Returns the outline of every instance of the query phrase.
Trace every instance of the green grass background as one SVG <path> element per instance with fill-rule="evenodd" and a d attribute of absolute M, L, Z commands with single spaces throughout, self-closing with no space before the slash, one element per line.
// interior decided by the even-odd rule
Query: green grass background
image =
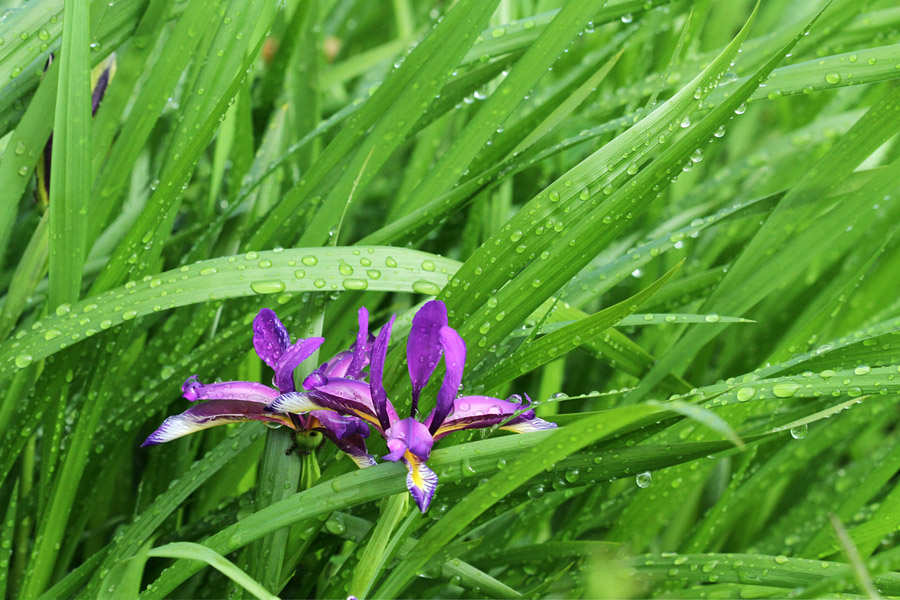
<path fill-rule="evenodd" d="M 0 0 L 0 596 L 11 598 L 431 597 L 795 598 L 900 596 L 900 418 L 900 140 L 900 10 L 892 0 L 775 1 L 649 0 Z M 403 466 L 389 463 L 360 471 L 328 445 L 305 458 L 285 454 L 292 436 L 256 423 L 217 428 L 150 449 L 138 446 L 165 416 L 186 409 L 179 387 L 187 376 L 265 381 L 270 376 L 252 351 L 250 321 L 262 306 L 275 308 L 295 336 L 325 335 L 321 361 L 353 341 L 357 307 L 366 305 L 377 323 L 399 314 L 385 381 L 398 410 L 409 406 L 404 346 L 411 314 L 432 295 L 444 300 L 469 349 L 464 390 L 498 396 L 527 392 L 558 430 L 520 436 L 492 432 L 461 433 L 442 441 L 429 462 L 441 481 L 433 506 L 423 517 L 408 500 Z M 96 115 L 91 116 L 91 81 L 112 64 L 114 75 Z M 430 410 L 436 386 L 421 401 Z"/>

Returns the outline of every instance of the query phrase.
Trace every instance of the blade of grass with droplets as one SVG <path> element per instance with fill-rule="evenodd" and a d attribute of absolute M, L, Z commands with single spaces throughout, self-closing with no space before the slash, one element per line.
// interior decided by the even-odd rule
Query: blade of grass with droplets
<path fill-rule="evenodd" d="M 752 580 L 755 585 L 778 587 L 786 591 L 810 585 L 829 577 L 832 573 L 846 565 L 838 562 L 828 562 L 778 556 L 769 556 L 750 554 L 719 554 L 679 555 L 672 553 L 671 555 L 647 554 L 627 560 L 627 564 L 641 574 L 656 579 L 665 579 L 689 582 L 708 582 L 711 576 L 715 576 L 718 583 L 745 583 Z M 894 595 L 900 592 L 900 573 L 888 573 L 874 578 L 876 586 L 886 594 Z"/>
<path fill-rule="evenodd" d="M 566 3 L 528 49 L 497 88 L 486 100 L 447 150 L 431 169 L 430 176 L 423 181 L 411 195 L 422 198 L 437 198 L 448 190 L 469 166 L 476 155 L 508 118 L 522 100 L 538 83 L 547 71 L 598 11 L 592 3 Z M 615 8 L 604 8 L 602 14 Z M 601 69 L 600 78 L 606 75 Z"/>
<path fill-rule="evenodd" d="M 168 146 L 165 163 L 161 168 L 158 186 L 135 222 L 92 285 L 92 293 L 104 291 L 120 283 L 131 271 L 146 272 L 162 251 L 162 243 L 150 243 L 165 226 L 173 220 L 182 195 L 182 188 L 193 171 L 196 160 L 211 139 L 227 107 L 237 92 L 249 66 L 265 39 L 265 31 L 260 29 L 274 19 L 275 7 L 263 2 L 231 2 L 219 21 L 215 20 L 211 23 L 218 26 L 210 42 L 210 49 L 216 60 L 207 61 L 191 73 L 197 79 L 190 83 L 203 93 L 190 94 L 180 109 L 185 118 L 180 120 L 176 131 Z M 195 23 L 188 22 L 188 38 L 193 31 Z"/>
<path fill-rule="evenodd" d="M 515 217 L 509 221 L 495 238 L 499 242 L 505 238 L 524 246 L 527 252 L 519 252 L 512 246 L 488 242 L 463 266 L 442 294 L 460 321 L 465 320 L 460 329 L 464 337 L 481 337 L 473 326 L 493 319 L 493 310 L 471 295 L 453 293 L 460 280 L 467 280 L 490 289 L 500 286 L 494 279 L 501 274 L 505 281 L 509 272 L 518 272 L 511 284 L 507 284 L 496 297 L 508 317 L 488 333 L 486 347 L 509 332 L 514 325 L 549 293 L 553 293 L 558 287 L 554 282 L 567 280 L 592 253 L 584 247 L 598 248 L 618 230 L 612 215 L 634 214 L 638 208 L 630 190 L 645 190 L 651 179 L 658 180 L 675 161 L 682 161 L 686 149 L 694 145 L 684 137 L 668 150 L 659 167 L 642 171 L 638 177 L 647 182 L 643 185 L 625 186 L 604 202 L 594 199 L 587 186 L 598 177 L 605 182 L 609 166 L 625 171 L 625 166 L 616 167 L 626 149 L 654 139 L 677 118 L 695 106 L 694 89 L 708 84 L 726 68 L 749 30 L 746 26 L 728 48 L 692 83 L 642 121 L 595 153 L 560 179 L 532 201 Z M 611 224 L 598 231 L 600 212 L 606 215 Z M 485 352 L 476 347 L 471 358 L 478 361 Z M 538 231 L 552 230 L 560 235 L 538 235 Z M 577 235 L 579 228 L 592 229 L 587 235 Z M 534 260 L 539 256 L 549 258 L 552 254 L 554 261 Z M 488 260 L 494 267 L 483 269 Z"/>
<path fill-rule="evenodd" d="M 355 153 L 353 161 L 347 167 L 341 186 L 342 196 L 331 191 L 328 196 L 331 200 L 320 208 L 320 223 L 340 214 L 346 199 L 346 193 L 373 145 L 371 141 L 376 139 L 394 149 L 407 134 L 414 121 L 410 116 L 424 112 L 462 55 L 469 48 L 495 8 L 497 1 L 481 2 L 474 0 L 463 0 L 447 13 L 441 23 L 390 74 L 363 106 L 353 114 L 339 134 L 323 152 L 298 185 L 291 189 L 254 230 L 244 248 L 262 248 L 280 231 L 291 228 L 293 214 L 300 205 L 350 153 Z M 310 236 L 324 236 L 313 241 L 320 242 L 327 238 L 328 227 L 315 233 L 311 227 L 306 229 Z M 373 164 L 373 172 L 391 153 L 386 151 L 377 156 L 378 162 Z M 381 117 L 386 110 L 393 110 L 398 116 L 389 122 Z M 378 128 L 378 135 L 370 135 L 361 146 L 363 135 L 373 126 Z M 414 79 L 422 73 L 431 73 L 427 85 Z M 404 107 L 406 114 L 398 112 L 398 106 Z"/>
<path fill-rule="evenodd" d="M 94 597 L 106 584 L 106 577 L 118 561 L 127 560 L 149 541 L 166 519 L 181 506 L 190 495 L 254 442 L 261 437 L 262 428 L 244 428 L 239 431 L 235 431 L 199 460 L 193 463 L 188 472 L 178 479 L 177 483 L 159 496 L 154 501 L 144 512 L 141 519 L 137 520 L 117 536 L 112 544 L 97 554 L 103 556 L 103 562 L 96 568 L 92 579 L 85 589 L 85 597 Z"/>
<path fill-rule="evenodd" d="M 597 313 L 549 333 L 533 341 L 527 341 L 515 351 L 503 359 L 479 378 L 479 386 L 488 390 L 537 368 L 593 339 L 605 330 L 616 325 L 620 320 L 635 310 L 648 299 L 670 279 L 681 265 L 679 264 L 655 282 L 637 294 Z"/>
<path fill-rule="evenodd" d="M 177 558 L 204 562 L 226 575 L 232 580 L 260 600 L 277 600 L 277 596 L 272 594 L 232 563 L 219 554 L 202 545 L 186 542 L 176 542 L 154 548 L 148 552 L 148 556 L 154 557 Z"/>
<path fill-rule="evenodd" d="M 896 187 L 898 180 L 896 168 L 879 172 L 847 202 L 820 218 L 820 226 L 808 227 L 809 220 L 816 215 L 808 203 L 824 194 L 862 160 L 900 128 L 900 120 L 896 108 L 900 100 L 900 92 L 896 88 L 870 110 L 843 138 L 845 143 L 836 146 L 809 171 L 801 182 L 785 196 L 713 293 L 702 306 L 704 311 L 742 314 L 778 286 L 793 279 L 810 257 L 810 252 L 832 237 L 832 232 L 845 229 L 849 219 L 865 215 L 863 207 L 871 204 L 869 194 L 883 195 Z M 716 333 L 695 329 L 684 336 L 654 368 L 631 395 L 635 399 L 645 396 L 662 374 L 674 370 L 695 354 Z M 763 253 L 760 248 L 782 248 L 778 253 Z M 798 229 L 801 223 L 806 223 L 807 227 Z"/>
<path fill-rule="evenodd" d="M 80 294 L 87 230 L 87 210 L 90 192 L 90 161 L 91 93 L 89 51 L 90 30 L 89 5 L 75 0 L 66 0 L 53 136 L 49 202 L 49 302 L 51 307 L 77 300 Z"/>
<path fill-rule="evenodd" d="M 10 200 L 0 203 L 0 256 L 5 256 L 15 219 L 16 202 L 25 191 L 31 174 L 38 162 L 43 159 L 43 150 L 51 131 L 52 121 L 45 116 L 55 110 L 59 72 L 59 62 L 54 62 L 47 71 L 41 84 L 38 88 L 7 144 L 7 149 L 0 158 L 0 185 Z M 4 303 L 4 314 L 9 310 Z M 6 335 L 0 335 L 1 340 Z"/>
<path fill-rule="evenodd" d="M 349 588 L 350 593 L 358 597 L 367 597 L 380 573 L 384 569 L 387 557 L 385 553 L 390 539 L 401 519 L 406 515 L 409 505 L 409 495 L 402 493 L 397 495 L 386 498 L 382 503 L 381 515 L 372 530 L 371 536 L 360 554 Z"/>
<path fill-rule="evenodd" d="M 572 425 L 564 430 L 555 431 L 540 443 L 533 446 L 506 468 L 505 472 L 496 475 L 485 485 L 475 490 L 454 506 L 441 521 L 428 530 L 419 540 L 413 552 L 395 568 L 374 595 L 390 599 L 401 594 L 409 582 L 415 575 L 440 548 L 451 542 L 471 521 L 495 504 L 500 497 L 511 492 L 545 468 L 592 443 L 611 435 L 635 421 L 653 414 L 657 409 L 645 407 L 628 407 L 623 410 L 610 412 Z"/>

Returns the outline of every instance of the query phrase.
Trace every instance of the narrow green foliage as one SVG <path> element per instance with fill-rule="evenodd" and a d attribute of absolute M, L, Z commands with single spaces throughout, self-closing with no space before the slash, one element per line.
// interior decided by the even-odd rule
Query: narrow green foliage
<path fill-rule="evenodd" d="M 900 412 L 900 140 L 900 10 L 890 0 L 796 0 L 792 2 L 631 0 L 458 0 L 454 2 L 323 0 L 8 0 L 0 21 L 0 599 L 141 598 L 743 598 L 900 597 Z M 276 416 L 263 406 L 287 390 L 286 363 L 302 400 L 325 402 L 322 380 L 365 404 L 375 363 L 368 350 L 391 315 L 395 316 L 381 379 L 401 420 L 413 406 L 409 360 L 436 361 L 418 402 L 418 420 L 455 394 L 448 423 L 484 401 L 471 420 L 489 418 L 500 406 L 476 395 L 521 402 L 511 419 L 480 430 L 461 420 L 422 457 L 438 481 L 424 514 L 409 489 L 431 481 L 386 458 L 407 430 L 377 422 L 332 421 L 334 414 Z M 466 347 L 417 358 L 424 333 L 416 314 L 431 300 L 441 301 Z M 369 340 L 356 338 L 361 307 L 367 308 Z M 271 308 L 287 330 L 267 332 Z M 461 367 L 459 390 L 441 385 Z M 364 443 L 369 458 L 341 451 Z M 340 382 L 344 368 L 363 383 Z"/>

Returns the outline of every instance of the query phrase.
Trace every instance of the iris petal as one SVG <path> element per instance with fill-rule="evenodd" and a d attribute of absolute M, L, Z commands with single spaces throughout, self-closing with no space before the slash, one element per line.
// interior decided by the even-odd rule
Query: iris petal
<path fill-rule="evenodd" d="M 261 421 L 287 425 L 293 428 L 293 424 L 286 415 L 265 412 L 265 406 L 259 402 L 226 400 L 211 400 L 197 405 L 178 415 L 168 417 L 159 428 L 150 435 L 141 446 L 154 445 L 170 441 L 207 428 L 230 423 L 246 421 Z"/>
<path fill-rule="evenodd" d="M 281 393 L 295 391 L 295 387 L 293 379 L 293 373 L 296 368 L 319 348 L 324 341 L 323 337 L 312 337 L 299 340 L 294 344 L 285 349 L 275 365 L 275 383 Z"/>
<path fill-rule="evenodd" d="M 365 307 L 361 307 L 358 312 L 358 334 L 353 349 L 353 357 L 346 374 L 347 377 L 355 379 L 360 377 L 364 368 L 368 362 L 368 346 L 367 342 L 368 338 L 368 312 Z"/>
<path fill-rule="evenodd" d="M 264 307 L 256 316 L 253 323 L 253 343 L 257 353 L 262 360 L 274 370 L 283 353 L 290 345 L 290 337 L 286 329 L 273 310 Z"/>
<path fill-rule="evenodd" d="M 436 406 L 433 413 L 431 423 L 429 428 L 432 434 L 436 432 L 453 407 L 453 402 L 461 385 L 466 357 L 466 346 L 464 341 L 456 331 L 448 326 L 443 326 L 440 331 L 439 337 L 441 346 L 443 348 L 446 370 L 442 384 L 437 396 Z"/>
<path fill-rule="evenodd" d="M 417 408 L 420 392 L 427 384 L 441 357 L 442 349 L 439 339 L 440 329 L 448 324 L 447 310 L 445 304 L 437 299 L 426 303 L 422 306 L 413 318 L 407 345 L 407 358 L 409 374 L 412 384 L 412 410 L 414 415 Z"/>
<path fill-rule="evenodd" d="M 392 315 L 390 320 L 383 326 L 374 343 L 372 352 L 369 383 L 370 389 L 370 396 L 374 405 L 375 411 L 383 431 L 388 429 L 393 424 L 388 409 L 389 402 L 383 386 L 383 374 L 386 355 L 392 327 L 396 316 Z M 391 405 L 391 411 L 395 410 Z"/>
<path fill-rule="evenodd" d="M 376 426 L 381 430 L 381 423 L 379 419 L 371 397 L 369 388 L 365 382 L 346 379 L 330 379 L 324 384 L 316 387 L 314 391 L 302 393 L 294 392 L 281 395 L 273 403 L 269 405 L 268 409 L 276 412 L 305 413 L 314 410 L 329 410 L 345 416 L 360 418 Z M 386 406 L 389 422 L 398 418 L 392 406 Z"/>
<path fill-rule="evenodd" d="M 403 459 L 409 471 L 407 478 L 407 486 L 414 500 L 422 513 L 425 513 L 435 493 L 438 481 L 437 475 L 426 465 L 424 461 L 407 452 Z"/>
<path fill-rule="evenodd" d="M 268 404 L 278 396 L 278 391 L 259 383 L 242 381 L 235 381 L 206 384 L 199 381 L 195 374 L 185 381 L 182 387 L 183 397 L 191 401 L 204 400 L 240 400 Z"/>
<path fill-rule="evenodd" d="M 428 459 L 434 442 L 431 434 L 426 426 L 412 417 L 395 422 L 390 429 L 385 432 L 386 440 L 391 453 L 383 457 L 387 460 L 397 461 L 408 451 L 423 461 Z"/>
<path fill-rule="evenodd" d="M 464 396 L 454 400 L 452 411 L 437 430 L 434 435 L 435 441 L 449 434 L 458 430 L 487 428 L 509 421 L 501 428 L 519 432 L 534 431 L 553 428 L 557 425 L 537 418 L 533 410 L 529 409 L 513 417 L 517 411 L 522 411 L 523 405 L 487 396 Z M 425 423 L 430 425 L 431 417 Z"/>

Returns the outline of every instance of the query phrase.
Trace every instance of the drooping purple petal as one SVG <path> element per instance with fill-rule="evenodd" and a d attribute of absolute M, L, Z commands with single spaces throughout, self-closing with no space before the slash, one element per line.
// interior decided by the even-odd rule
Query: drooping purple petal
<path fill-rule="evenodd" d="M 365 422 L 357 418 L 341 416 L 331 411 L 321 410 L 309 412 L 308 428 L 320 431 L 342 451 L 350 457 L 360 469 L 375 465 L 375 460 L 367 451 L 364 440 L 369 437 L 370 431 Z"/>
<path fill-rule="evenodd" d="M 408 453 L 404 458 L 404 462 L 409 470 L 407 478 L 407 486 L 414 500 L 422 513 L 425 513 L 435 493 L 438 481 L 438 477 L 424 462 L 417 459 Z"/>
<path fill-rule="evenodd" d="M 364 368 L 368 362 L 367 350 L 368 328 L 368 310 L 364 307 L 360 307 L 358 314 L 358 331 L 356 340 L 353 349 L 353 358 L 345 377 L 356 379 L 361 377 Z"/>
<path fill-rule="evenodd" d="M 373 345 L 369 378 L 370 394 L 382 431 L 386 431 L 393 424 L 387 406 L 391 404 L 388 399 L 383 386 L 383 374 L 386 355 L 392 327 L 396 316 L 392 315 L 390 319 L 381 329 Z M 390 411 L 396 413 L 392 405 Z"/>
<path fill-rule="evenodd" d="M 320 427 L 334 435 L 338 439 L 343 439 L 358 435 L 365 439 L 369 437 L 370 433 L 369 427 L 362 419 L 343 416 L 331 411 L 325 410 L 311 411 L 308 416 L 311 417 L 309 424 L 309 428 L 311 429 Z"/>
<path fill-rule="evenodd" d="M 268 404 L 278 397 L 278 391 L 259 383 L 242 381 L 235 381 L 206 384 L 199 381 L 195 374 L 186 380 L 182 387 L 183 397 L 191 401 L 204 400 L 237 400 Z"/>
<path fill-rule="evenodd" d="M 436 432 L 453 407 L 453 402 L 459 390 L 464 370 L 466 355 L 466 345 L 461 336 L 452 328 L 444 325 L 439 332 L 439 341 L 443 350 L 446 369 L 443 381 L 437 396 L 437 400 L 429 428 L 432 434 Z"/>
<path fill-rule="evenodd" d="M 354 461 L 358 468 L 364 468 L 376 465 L 375 458 L 368 454 L 363 438 L 359 435 L 355 435 L 344 439 L 333 440 L 336 446 Z"/>
<path fill-rule="evenodd" d="M 295 387 L 293 377 L 293 373 L 296 368 L 319 348 L 324 341 L 323 337 L 312 337 L 299 340 L 294 344 L 286 348 L 278 360 L 274 368 L 275 372 L 275 384 L 282 393 L 295 391 Z"/>
<path fill-rule="evenodd" d="M 407 358 L 409 374 L 412 384 L 412 415 L 417 409 L 420 392 L 427 384 L 441 357 L 442 349 L 439 339 L 439 333 L 442 327 L 448 324 L 447 308 L 441 300 L 433 300 L 424 304 L 413 318 L 407 345 Z"/>
<path fill-rule="evenodd" d="M 518 433 L 529 433 L 557 428 L 557 424 L 552 422 L 547 421 L 535 416 L 527 419 L 520 415 L 513 419 L 508 423 L 500 428 Z"/>
<path fill-rule="evenodd" d="M 385 432 L 385 436 L 390 453 L 384 456 L 384 460 L 396 461 L 401 459 L 408 451 L 419 460 L 424 461 L 429 458 L 434 441 L 427 427 L 413 417 L 409 417 L 394 423 L 390 429 Z"/>
<path fill-rule="evenodd" d="M 258 402 L 229 400 L 210 400 L 194 406 L 181 414 L 168 417 L 159 428 L 150 435 L 141 446 L 154 445 L 170 441 L 200 430 L 230 423 L 245 421 L 259 421 L 275 423 L 293 427 L 291 420 L 284 414 L 265 412 L 265 405 Z"/>
<path fill-rule="evenodd" d="M 253 343 L 257 353 L 262 360 L 274 370 L 283 353 L 290 345 L 290 336 L 286 329 L 273 310 L 266 308 L 262 308 L 253 321 Z"/>
<path fill-rule="evenodd" d="M 436 431 L 433 437 L 437 440 L 455 431 L 486 428 L 502 423 L 524 407 L 522 405 L 486 396 L 464 396 L 454 400 L 452 411 Z M 534 410 L 529 409 L 509 420 L 502 428 L 518 432 L 534 431 L 555 428 L 555 424 L 540 419 L 535 416 Z M 431 425 L 432 416 L 425 420 L 427 425 Z"/>

